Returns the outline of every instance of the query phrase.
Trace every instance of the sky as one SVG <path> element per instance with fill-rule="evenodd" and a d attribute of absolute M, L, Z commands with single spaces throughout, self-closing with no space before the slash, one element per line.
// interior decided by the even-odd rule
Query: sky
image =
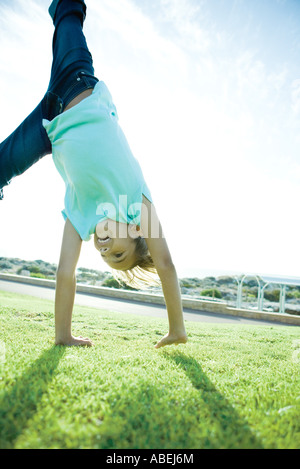
<path fill-rule="evenodd" d="M 154 201 L 179 276 L 223 275 L 237 273 L 262 274 L 299 277 L 300 261 L 299 241 L 300 231 L 299 209 L 300 193 L 300 0 L 87 0 L 88 11 L 84 29 L 89 48 L 93 56 L 95 73 L 109 88 L 118 111 L 120 122 L 134 154 L 139 161 Z M 47 89 L 50 73 L 53 26 L 47 11 L 50 2 L 45 0 L 0 0 L 0 141 L 4 140 L 38 104 Z M 28 260 L 41 259 L 58 264 L 64 222 L 61 214 L 64 196 L 64 186 L 49 154 L 5 189 L 5 199 L 0 204 L 0 256 L 17 257 Z M 109 271 L 90 241 L 83 244 L 79 266 Z"/>

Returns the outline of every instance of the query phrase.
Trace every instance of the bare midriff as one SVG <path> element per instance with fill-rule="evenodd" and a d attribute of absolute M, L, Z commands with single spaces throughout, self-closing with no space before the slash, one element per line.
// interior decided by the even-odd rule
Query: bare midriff
<path fill-rule="evenodd" d="M 87 89 L 78 95 L 68 104 L 64 110 L 64 112 L 70 109 L 76 105 L 84 99 L 91 95 L 93 91 L 93 89 Z"/>

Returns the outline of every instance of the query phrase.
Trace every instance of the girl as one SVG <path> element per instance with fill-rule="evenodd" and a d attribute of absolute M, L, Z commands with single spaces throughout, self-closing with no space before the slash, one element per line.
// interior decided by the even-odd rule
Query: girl
<path fill-rule="evenodd" d="M 187 339 L 183 318 L 181 296 L 176 271 L 153 204 L 150 192 L 144 180 L 140 166 L 132 154 L 118 122 L 117 112 L 106 85 L 94 76 L 93 62 L 82 30 L 86 12 L 85 0 L 53 0 L 49 9 L 55 28 L 53 40 L 53 61 L 49 86 L 42 101 L 20 126 L 0 145 L 0 194 L 3 199 L 3 187 L 11 182 L 12 178 L 22 173 L 46 154 L 52 153 L 55 166 L 65 182 L 66 190 L 64 211 L 65 225 L 56 282 L 55 309 L 55 344 L 74 345 L 93 345 L 89 338 L 73 337 L 71 330 L 72 313 L 76 288 L 75 272 L 83 240 L 89 240 L 93 235 L 95 248 L 118 277 L 133 285 L 148 280 L 152 273 L 157 273 L 161 282 L 167 308 L 169 323 L 169 332 L 156 344 L 157 348 L 170 344 L 186 343 Z"/>

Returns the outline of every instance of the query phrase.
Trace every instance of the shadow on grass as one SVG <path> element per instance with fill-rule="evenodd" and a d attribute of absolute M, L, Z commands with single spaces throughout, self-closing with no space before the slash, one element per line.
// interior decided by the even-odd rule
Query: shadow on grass
<path fill-rule="evenodd" d="M 178 371 L 182 369 L 187 377 L 186 383 L 191 382 L 193 390 L 189 385 L 185 386 L 184 380 L 178 376 L 178 388 L 168 381 L 168 374 L 160 375 L 158 380 L 153 382 L 153 376 L 149 372 L 149 378 L 143 374 L 138 378 L 139 371 L 137 366 L 136 373 L 127 379 L 121 365 L 116 364 L 114 372 L 118 376 L 124 376 L 120 386 L 106 402 L 107 406 L 97 431 L 90 435 L 90 448 L 99 449 L 190 449 L 262 449 L 263 445 L 253 433 L 244 418 L 240 416 L 233 406 L 218 390 L 202 369 L 201 365 L 195 359 L 175 350 L 162 351 L 164 359 L 175 363 Z"/>
<path fill-rule="evenodd" d="M 56 373 L 56 370 L 60 360 L 65 352 L 65 348 L 54 346 L 47 350 L 19 377 L 14 385 L 4 395 L 0 401 L 0 449 L 13 449 L 16 440 L 26 427 L 29 420 L 33 417 L 37 410 L 38 405 L 42 397 Z"/>
<path fill-rule="evenodd" d="M 263 445 L 251 431 L 247 423 L 227 400 L 216 388 L 204 372 L 200 364 L 192 357 L 187 356 L 179 351 L 164 353 L 165 358 L 172 360 L 183 369 L 186 375 L 194 387 L 198 392 L 208 415 L 208 422 L 211 426 L 211 434 L 208 438 L 207 444 L 209 448 L 220 449 L 262 449 Z"/>

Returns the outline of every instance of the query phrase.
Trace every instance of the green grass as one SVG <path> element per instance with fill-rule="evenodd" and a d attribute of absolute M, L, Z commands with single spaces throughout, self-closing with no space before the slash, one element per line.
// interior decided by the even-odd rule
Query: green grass
<path fill-rule="evenodd" d="M 50 301 L 0 292 L 0 447 L 22 449 L 56 448 L 115 449 L 135 448 L 139 449 L 252 448 L 300 448 L 300 391 L 299 382 L 300 354 L 299 327 L 289 327 L 210 324 L 186 322 L 189 344 L 156 350 L 153 345 L 167 331 L 167 321 L 116 313 L 84 307 L 74 307 L 74 333 L 89 337 L 96 343 L 93 348 L 67 348 L 53 345 L 54 332 L 53 305 Z"/>

